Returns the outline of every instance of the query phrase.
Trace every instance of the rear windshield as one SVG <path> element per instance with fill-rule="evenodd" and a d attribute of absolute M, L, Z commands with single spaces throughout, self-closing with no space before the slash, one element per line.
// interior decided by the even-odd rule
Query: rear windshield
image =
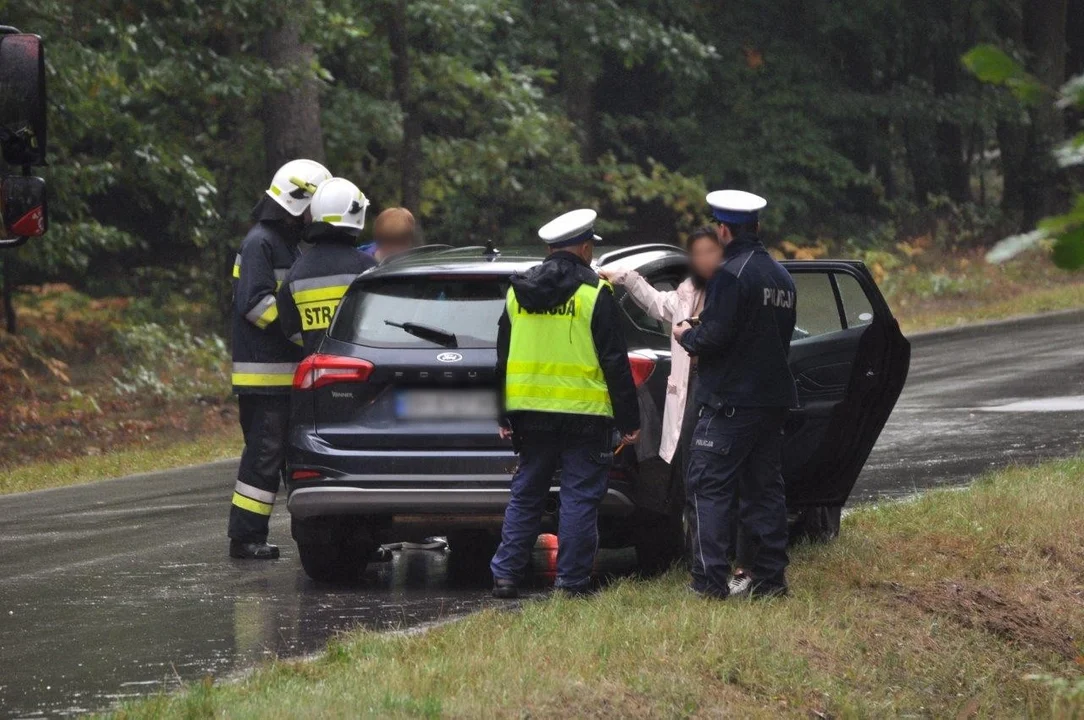
<path fill-rule="evenodd" d="M 418 277 L 414 278 L 392 278 L 365 282 L 354 287 L 344 299 L 337 318 L 329 334 L 335 339 L 371 347 L 394 348 L 421 348 L 442 347 L 435 342 L 417 337 L 398 327 L 387 325 L 385 320 L 400 324 L 414 323 L 455 334 L 459 348 L 488 348 L 496 346 L 498 322 L 503 311 L 508 283 L 505 279 L 483 278 L 450 278 Z"/>

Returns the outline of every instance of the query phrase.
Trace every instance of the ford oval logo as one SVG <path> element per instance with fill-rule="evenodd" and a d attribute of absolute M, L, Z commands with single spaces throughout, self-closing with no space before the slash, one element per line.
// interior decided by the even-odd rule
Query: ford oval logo
<path fill-rule="evenodd" d="M 444 363 L 451 363 L 463 361 L 463 357 L 461 354 L 452 352 L 446 352 L 437 356 L 437 361 Z"/>

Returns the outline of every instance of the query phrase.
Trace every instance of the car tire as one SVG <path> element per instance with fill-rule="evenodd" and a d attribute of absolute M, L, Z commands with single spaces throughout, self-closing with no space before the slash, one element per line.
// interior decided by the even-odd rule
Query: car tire
<path fill-rule="evenodd" d="M 644 522 L 639 523 L 634 544 L 637 554 L 638 568 L 641 575 L 654 576 L 667 572 L 676 563 L 685 561 L 687 557 L 687 534 L 686 525 L 682 512 L 666 516 L 653 514 L 646 516 Z"/>
<path fill-rule="evenodd" d="M 488 530 L 461 530 L 450 532 L 447 536 L 449 552 L 448 559 L 448 571 L 457 581 L 474 582 L 488 582 L 492 579 L 490 564 L 500 542 L 500 536 Z"/>
<path fill-rule="evenodd" d="M 794 519 L 790 524 L 789 533 L 789 538 L 791 545 L 800 542 L 825 543 L 835 539 L 840 535 L 842 506 L 812 506 L 800 509 Z"/>
<path fill-rule="evenodd" d="M 315 581 L 323 583 L 356 583 L 363 578 L 369 560 L 377 549 L 378 545 L 355 518 L 326 517 L 303 520 L 292 519 L 292 533 L 296 542 L 302 566 L 306 574 Z"/>

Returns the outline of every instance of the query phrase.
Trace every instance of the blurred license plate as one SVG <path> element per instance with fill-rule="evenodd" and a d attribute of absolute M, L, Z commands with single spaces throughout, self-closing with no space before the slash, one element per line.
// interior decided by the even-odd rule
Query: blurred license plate
<path fill-rule="evenodd" d="M 397 414 L 400 419 L 409 420 L 459 419 L 497 419 L 496 392 L 489 390 L 411 390 L 400 392 L 397 398 Z"/>

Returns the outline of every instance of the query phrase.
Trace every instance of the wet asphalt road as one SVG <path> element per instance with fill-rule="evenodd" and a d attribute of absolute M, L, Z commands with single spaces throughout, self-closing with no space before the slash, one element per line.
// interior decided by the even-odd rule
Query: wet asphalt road
<path fill-rule="evenodd" d="M 271 534 L 283 545 L 283 559 L 273 563 L 242 563 L 225 558 L 224 525 L 236 465 L 234 461 L 77 487 L 0 498 L 0 717 L 51 716 L 105 708 L 117 700 L 151 692 L 209 674 L 223 676 L 274 655 L 297 655 L 318 651 L 338 631 L 359 626 L 381 629 L 405 628 L 467 613 L 489 603 L 484 581 L 449 573 L 448 553 L 414 551 L 399 553 L 392 563 L 377 566 L 362 589 L 330 589 L 312 584 L 301 571 L 282 507 L 276 511 Z M 909 383 L 856 488 L 856 501 L 907 495 L 924 488 L 961 483 L 990 468 L 1079 453 L 1084 442 L 1084 312 L 914 339 Z M 1021 400 L 1061 398 L 1069 410 L 1051 412 L 1041 403 L 1021 411 L 996 409 Z M 609 556 L 607 568 L 619 571 L 631 561 L 627 553 Z"/>

